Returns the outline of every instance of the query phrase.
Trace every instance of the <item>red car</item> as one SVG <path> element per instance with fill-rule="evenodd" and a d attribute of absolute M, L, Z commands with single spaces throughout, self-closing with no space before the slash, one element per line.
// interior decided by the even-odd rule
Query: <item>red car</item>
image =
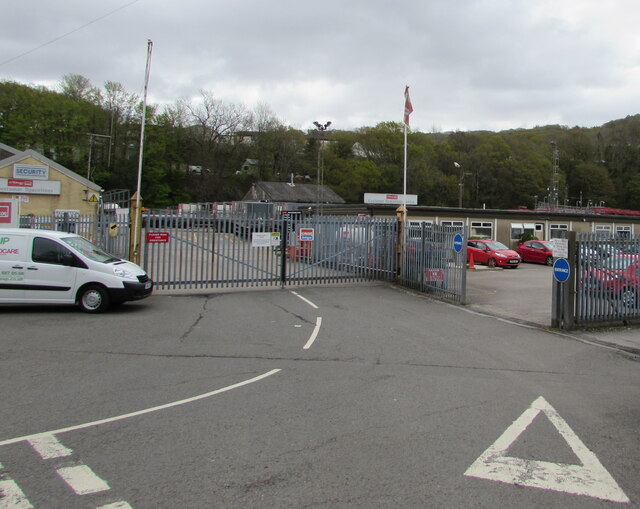
<path fill-rule="evenodd" d="M 521 257 L 523 262 L 543 263 L 550 266 L 553 265 L 553 254 L 552 243 L 549 241 L 530 240 L 519 244 L 516 250 Z"/>
<path fill-rule="evenodd" d="M 605 295 L 619 299 L 622 305 L 629 309 L 637 309 L 640 304 L 640 255 L 613 255 L 604 261 L 597 267 L 591 269 L 590 273 L 585 275 L 583 286 L 594 295 Z"/>
<path fill-rule="evenodd" d="M 510 249 L 500 242 L 493 240 L 469 240 L 467 246 L 467 261 L 469 264 L 472 255 L 474 263 L 483 264 L 494 267 L 496 266 L 503 267 L 517 268 L 521 261 L 520 255 L 515 251 Z"/>

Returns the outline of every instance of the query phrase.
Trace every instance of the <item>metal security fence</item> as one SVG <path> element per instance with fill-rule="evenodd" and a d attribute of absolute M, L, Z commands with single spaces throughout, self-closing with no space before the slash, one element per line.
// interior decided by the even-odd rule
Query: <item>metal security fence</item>
<path fill-rule="evenodd" d="M 575 321 L 576 325 L 589 325 L 635 321 L 640 321 L 640 237 L 608 239 L 596 234 L 581 234 L 576 243 L 576 282 Z"/>
<path fill-rule="evenodd" d="M 180 215 L 162 214 L 150 214 L 143 219 L 142 264 L 160 289 L 193 289 L 339 283 L 374 280 L 394 280 L 396 271 L 395 259 L 397 228 L 395 219 L 340 217 L 317 217 L 306 219 L 294 216 L 265 219 L 261 217 L 197 213 Z"/>
<path fill-rule="evenodd" d="M 129 220 L 128 215 L 120 214 L 84 215 L 65 213 L 48 216 L 25 215 L 20 218 L 20 228 L 52 230 L 75 233 L 91 241 L 109 253 L 122 258 L 129 259 Z"/>
<path fill-rule="evenodd" d="M 409 225 L 405 231 L 404 249 L 401 254 L 402 258 L 402 268 L 398 280 L 400 284 L 432 295 L 440 299 L 456 303 L 464 303 L 466 299 L 466 241 L 462 240 L 467 238 L 466 231 L 462 228 L 433 225 L 428 223 L 423 223 L 417 226 Z"/>

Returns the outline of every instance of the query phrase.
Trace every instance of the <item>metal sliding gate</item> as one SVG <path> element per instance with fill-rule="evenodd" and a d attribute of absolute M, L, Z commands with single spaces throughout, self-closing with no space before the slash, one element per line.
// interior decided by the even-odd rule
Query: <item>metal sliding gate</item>
<path fill-rule="evenodd" d="M 581 234 L 578 239 L 576 248 L 575 287 L 576 298 L 575 307 L 575 323 L 580 326 L 632 322 L 640 322 L 640 237 L 604 239 L 596 234 Z"/>
<path fill-rule="evenodd" d="M 149 215 L 143 222 L 142 265 L 154 280 L 157 288 L 170 290 L 297 285 L 382 280 L 390 281 L 395 280 L 397 223 L 395 219 L 340 217 L 316 217 L 307 219 L 281 218 L 266 220 L 256 217 L 193 215 Z"/>
<path fill-rule="evenodd" d="M 409 225 L 405 230 L 405 234 L 402 267 L 398 280 L 399 284 L 431 295 L 442 300 L 464 305 L 466 297 L 466 232 L 464 228 L 434 225 L 427 223 L 422 223 L 418 225 Z"/>

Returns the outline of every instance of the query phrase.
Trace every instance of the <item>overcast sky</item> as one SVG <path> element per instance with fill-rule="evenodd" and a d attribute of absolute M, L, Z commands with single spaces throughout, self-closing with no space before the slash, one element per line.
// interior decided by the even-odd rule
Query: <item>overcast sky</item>
<path fill-rule="evenodd" d="M 590 127 L 638 113 L 640 106 L 640 2 L 633 0 L 332 0 L 309 2 L 302 0 L 55 0 L 8 0 L 3 7 L 3 27 L 0 31 L 0 79 L 55 88 L 61 77 L 70 73 L 83 75 L 100 88 L 107 81 L 121 82 L 129 91 L 143 95 L 147 40 L 154 41 L 148 101 L 167 105 L 183 97 L 198 97 L 200 89 L 210 91 L 219 99 L 252 107 L 266 103 L 281 121 L 296 128 L 310 129 L 313 121 L 332 121 L 335 129 L 350 129 L 403 119 L 404 85 L 409 85 L 414 108 L 410 127 L 418 131 L 499 130 L 551 124 Z"/>

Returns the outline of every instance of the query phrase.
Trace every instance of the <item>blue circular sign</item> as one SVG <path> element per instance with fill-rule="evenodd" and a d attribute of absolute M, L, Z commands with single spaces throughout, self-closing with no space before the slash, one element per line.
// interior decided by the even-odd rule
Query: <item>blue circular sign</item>
<path fill-rule="evenodd" d="M 553 274 L 555 279 L 559 282 L 563 282 L 567 281 L 570 275 L 570 266 L 566 258 L 559 258 L 554 261 L 553 267 Z"/>
<path fill-rule="evenodd" d="M 459 253 L 462 251 L 463 245 L 463 236 L 460 234 L 456 234 L 453 241 L 453 245 L 455 252 Z"/>

